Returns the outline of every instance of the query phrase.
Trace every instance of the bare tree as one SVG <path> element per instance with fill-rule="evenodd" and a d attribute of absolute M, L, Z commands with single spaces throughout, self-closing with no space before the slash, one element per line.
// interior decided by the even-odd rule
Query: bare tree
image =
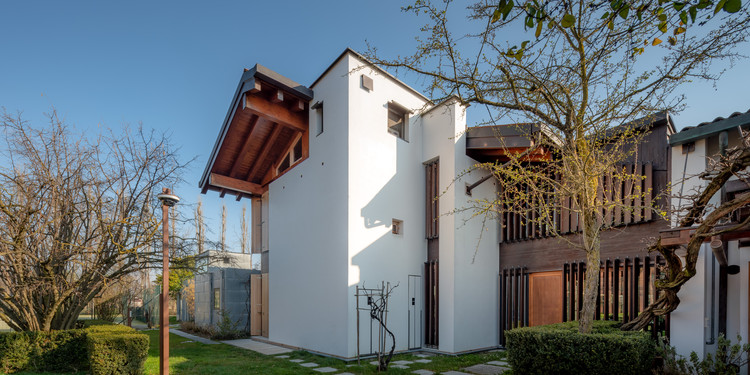
<path fill-rule="evenodd" d="M 540 124 L 542 136 L 519 129 L 523 136 L 537 140 L 536 155 L 520 155 L 510 145 L 505 149 L 511 163 L 503 167 L 496 164 L 476 165 L 488 170 L 497 177 L 503 192 L 496 201 L 476 201 L 477 212 L 492 214 L 499 208 L 521 213 L 538 209 L 538 221 L 545 223 L 550 235 L 558 236 L 585 254 L 587 262 L 582 312 L 579 317 L 579 331 L 589 333 L 595 309 L 600 259 L 600 233 L 610 227 L 600 213 L 617 208 L 618 202 L 601 194 L 607 178 L 633 181 L 642 177 L 638 174 L 617 168 L 632 157 L 633 145 L 642 134 L 637 127 L 625 125 L 658 111 L 679 109 L 683 101 L 676 91 L 683 83 L 693 80 L 714 80 L 719 77 L 710 68 L 715 61 L 725 60 L 730 62 L 739 57 L 735 48 L 747 40 L 750 18 L 746 10 L 735 9 L 735 0 L 727 11 L 740 12 L 730 16 L 696 21 L 706 27 L 685 29 L 684 13 L 694 21 L 706 6 L 695 6 L 696 15 L 675 8 L 666 9 L 653 1 L 614 1 L 570 0 L 550 2 L 528 1 L 479 1 L 468 7 L 469 26 L 463 25 L 461 34 L 454 33 L 448 17 L 461 11 L 450 7 L 451 1 L 419 1 L 405 9 L 429 18 L 414 54 L 394 59 L 381 59 L 373 48 L 367 56 L 379 65 L 414 72 L 429 81 L 430 94 L 436 102 L 453 96 L 465 103 L 480 105 L 486 112 L 484 124 L 493 125 L 510 122 Z M 551 214 L 563 208 L 576 212 L 582 225 L 577 237 L 563 236 L 556 228 Z M 660 43 L 660 37 L 669 30 L 675 30 L 668 43 Z M 628 191 L 625 198 L 633 198 L 646 192 Z M 649 53 L 643 54 L 646 46 L 653 46 Z M 562 208 L 559 202 L 571 202 Z M 518 35 L 525 28 L 529 34 Z M 657 64 L 647 59 L 661 59 Z"/>
<path fill-rule="evenodd" d="M 220 243 L 220 247 L 221 251 L 226 251 L 226 223 L 227 209 L 225 204 L 222 205 L 221 218 L 221 228 Z"/>
<path fill-rule="evenodd" d="M 242 211 L 241 224 L 241 250 L 242 254 L 245 254 L 247 249 L 248 239 L 248 228 L 246 218 L 246 209 L 247 209 L 246 205 L 243 205 Z"/>
<path fill-rule="evenodd" d="M 165 136 L 142 128 L 132 129 L 124 128 L 121 133 L 107 132 L 91 140 L 67 127 L 54 111 L 49 116 L 49 125 L 34 128 L 18 115 L 3 111 L 0 124 L 4 135 L 4 162 L 0 168 L 0 317 L 15 330 L 48 330 L 72 328 L 82 309 L 109 284 L 152 264 L 161 257 L 150 245 L 159 238 L 159 219 L 153 214 L 158 204 L 154 194 L 162 187 L 176 183 L 183 167 Z"/>
<path fill-rule="evenodd" d="M 196 236 L 198 255 L 202 254 L 204 250 L 205 240 L 205 230 L 203 218 L 202 202 L 203 201 L 199 200 L 196 209 L 195 214 Z"/>
<path fill-rule="evenodd" d="M 687 250 L 683 261 L 675 252 L 683 246 L 677 245 L 662 245 L 660 238 L 649 246 L 649 251 L 658 252 L 665 258 L 667 265 L 665 279 L 656 281 L 656 285 L 660 292 L 659 297 L 633 320 L 623 325 L 624 330 L 640 330 L 647 326 L 655 316 L 662 316 L 675 310 L 680 301 L 677 295 L 683 285 L 696 274 L 696 266 L 701 246 L 707 239 L 747 227 L 750 222 L 750 217 L 739 223 L 727 225 L 730 215 L 738 209 L 750 204 L 750 194 L 739 194 L 732 199 L 721 202 L 718 206 L 711 205 L 710 201 L 721 189 L 730 177 L 734 176 L 746 182 L 750 181 L 750 173 L 747 169 L 750 165 L 750 134 L 745 134 L 741 146 L 727 151 L 727 156 L 722 156 L 705 172 L 701 174 L 701 178 L 708 180 L 708 184 L 699 191 L 682 197 L 687 203 L 680 207 L 676 207 L 677 212 L 685 215 L 677 222 L 680 228 L 691 228 L 694 232 L 688 243 L 683 247 Z"/>

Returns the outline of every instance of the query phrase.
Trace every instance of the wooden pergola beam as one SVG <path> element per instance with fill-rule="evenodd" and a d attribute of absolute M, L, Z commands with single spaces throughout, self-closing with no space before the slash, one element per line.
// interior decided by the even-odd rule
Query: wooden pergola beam
<path fill-rule="evenodd" d="M 239 192 L 246 194 L 259 196 L 263 194 L 264 190 L 262 186 L 257 184 L 222 175 L 211 173 L 210 176 L 210 184 L 214 186 Z"/>
<path fill-rule="evenodd" d="M 269 101 L 257 95 L 253 95 L 245 93 L 243 103 L 243 109 L 268 120 L 293 129 L 300 132 L 307 131 L 308 124 L 307 119 L 302 112 L 294 112 L 281 105 Z"/>

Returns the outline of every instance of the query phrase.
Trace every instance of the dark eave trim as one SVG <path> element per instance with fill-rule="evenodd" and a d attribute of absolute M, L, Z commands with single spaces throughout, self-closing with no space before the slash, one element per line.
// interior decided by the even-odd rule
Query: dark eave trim
<path fill-rule="evenodd" d="M 737 116 L 685 130 L 675 134 L 670 137 L 670 146 L 675 146 L 705 138 L 724 131 L 739 127 L 744 127 L 750 125 L 750 112 L 748 112 Z"/>

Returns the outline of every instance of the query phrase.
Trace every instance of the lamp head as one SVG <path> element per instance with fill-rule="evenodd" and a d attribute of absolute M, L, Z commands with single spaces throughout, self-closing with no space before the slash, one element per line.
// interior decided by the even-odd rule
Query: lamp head
<path fill-rule="evenodd" d="M 181 200 L 178 196 L 171 194 L 170 190 L 165 188 L 161 194 L 157 195 L 157 197 L 162 203 L 164 205 L 168 207 L 172 207 L 173 206 Z"/>

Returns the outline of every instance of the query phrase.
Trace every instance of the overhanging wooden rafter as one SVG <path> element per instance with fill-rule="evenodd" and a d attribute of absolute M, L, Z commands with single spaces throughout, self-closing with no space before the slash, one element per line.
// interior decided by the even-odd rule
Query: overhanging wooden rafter
<path fill-rule="evenodd" d="M 539 124 L 516 124 L 476 127 L 468 128 L 466 136 L 466 154 L 476 160 L 482 162 L 506 162 L 514 156 L 523 155 L 523 160 L 534 162 L 551 161 L 551 152 L 545 147 L 536 147 L 542 128 Z"/>
<path fill-rule="evenodd" d="M 219 192 L 222 197 L 226 194 L 236 195 L 238 200 L 242 198 L 262 195 L 268 188 L 268 184 L 308 157 L 309 103 L 313 94 L 311 90 L 288 79 L 260 65 L 244 72 L 200 182 L 203 194 L 210 190 Z M 284 171 L 277 171 L 278 167 L 298 138 L 302 144 L 302 155 L 296 155 L 296 162 Z"/>

